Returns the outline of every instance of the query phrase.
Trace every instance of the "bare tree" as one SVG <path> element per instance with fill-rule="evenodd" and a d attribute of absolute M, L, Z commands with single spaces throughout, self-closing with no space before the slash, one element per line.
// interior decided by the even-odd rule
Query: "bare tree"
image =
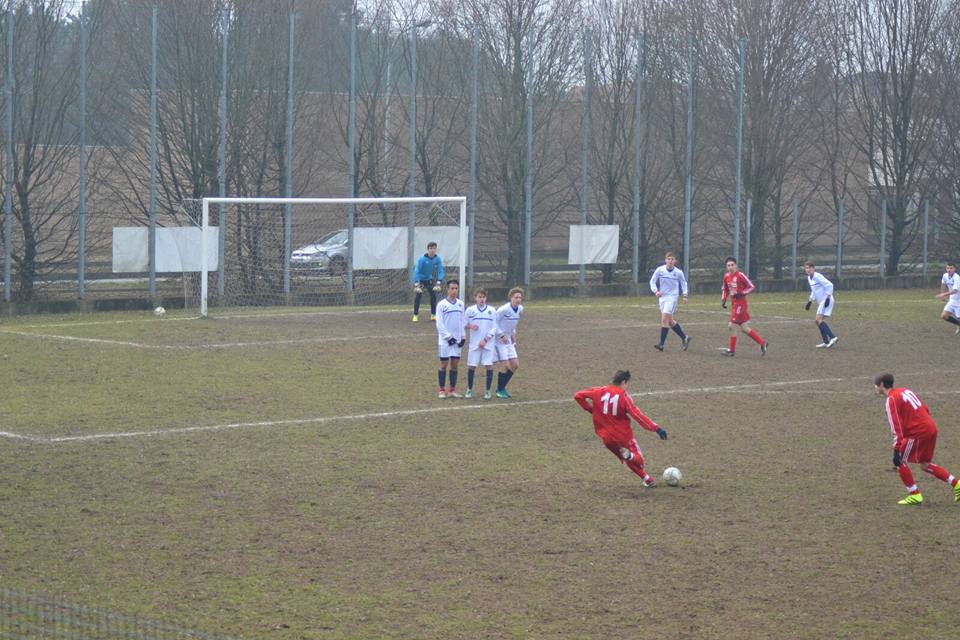
<path fill-rule="evenodd" d="M 77 258 L 76 238 L 80 221 L 76 214 L 78 200 L 79 88 L 79 16 L 69 15 L 70 4 L 64 0 L 23 0 L 14 6 L 12 101 L 5 107 L 13 109 L 13 160 L 12 209 L 15 225 L 13 232 L 11 259 L 16 278 L 12 298 L 22 302 L 34 300 L 39 279 L 63 263 Z M 95 160 L 87 166 L 89 174 L 94 177 L 99 169 Z M 4 19 L 3 48 L 7 48 L 7 29 Z M 100 12 L 90 12 L 90 27 Z"/>
<path fill-rule="evenodd" d="M 851 94 L 860 131 L 858 139 L 861 151 L 869 163 L 870 180 L 880 196 L 888 201 L 887 214 L 891 233 L 886 266 L 887 275 L 898 274 L 900 260 L 916 233 L 920 199 L 931 176 L 930 154 L 939 119 L 939 103 L 931 72 L 937 43 L 942 36 L 944 5 L 940 0 L 917 2 L 906 0 L 851 0 L 835 17 L 848 26 L 847 57 L 851 73 Z"/>

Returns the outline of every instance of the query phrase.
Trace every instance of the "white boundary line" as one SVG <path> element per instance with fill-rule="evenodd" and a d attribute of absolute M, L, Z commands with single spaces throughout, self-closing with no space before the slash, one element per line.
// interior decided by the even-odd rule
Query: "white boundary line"
<path fill-rule="evenodd" d="M 72 436 L 43 436 L 0 432 L 0 437 L 28 441 L 32 443 L 51 445 L 64 443 L 85 442 L 144 437 L 152 437 L 190 433 L 256 428 L 266 428 L 321 424 L 333 422 L 378 419 L 417 415 L 428 413 L 456 411 L 469 411 L 568 403 L 573 403 L 572 396 L 552 399 L 456 405 L 449 403 L 428 408 L 402 410 L 335 416 L 329 416 L 271 421 L 243 422 L 163 429 L 155 429 Z M 769 387 L 836 382 L 866 378 L 871 376 L 855 376 L 845 378 L 839 377 L 706 387 L 673 389 L 632 393 L 632 397 L 662 396 L 692 393 L 711 393 L 739 391 Z"/>
<path fill-rule="evenodd" d="M 74 342 L 116 346 L 150 350 L 192 351 L 223 348 L 233 348 L 333 342 L 343 342 L 380 339 L 395 339 L 432 337 L 434 334 L 383 334 L 360 336 L 321 337 L 258 341 L 214 343 L 203 343 L 196 345 L 181 345 L 151 344 L 138 342 L 30 332 L 0 329 L 0 333 L 43 340 Z M 658 322 L 648 322 L 590 327 L 589 331 L 603 331 L 637 329 L 659 327 Z M 775 320 L 761 321 L 765 324 L 801 324 L 809 321 L 799 319 L 776 316 L 767 316 Z M 716 326 L 718 322 L 699 321 L 683 322 L 683 326 Z M 570 332 L 571 328 L 540 328 L 535 333 Z"/>

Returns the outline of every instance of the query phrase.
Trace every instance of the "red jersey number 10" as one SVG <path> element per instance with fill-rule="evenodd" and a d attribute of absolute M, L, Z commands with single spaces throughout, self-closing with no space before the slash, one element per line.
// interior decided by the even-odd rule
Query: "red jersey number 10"
<path fill-rule="evenodd" d="M 600 398 L 603 405 L 603 414 L 616 416 L 617 414 L 620 395 L 607 392 Z"/>

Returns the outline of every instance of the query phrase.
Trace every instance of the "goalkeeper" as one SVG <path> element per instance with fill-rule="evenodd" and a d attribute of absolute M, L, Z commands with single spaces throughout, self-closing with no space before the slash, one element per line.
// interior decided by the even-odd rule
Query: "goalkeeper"
<path fill-rule="evenodd" d="M 415 294 L 412 322 L 418 322 L 422 294 L 427 291 L 430 297 L 431 315 L 431 321 L 436 320 L 437 294 L 440 292 L 445 275 L 441 257 L 437 253 L 437 243 L 432 241 L 427 244 L 427 252 L 417 260 L 412 276 Z"/>

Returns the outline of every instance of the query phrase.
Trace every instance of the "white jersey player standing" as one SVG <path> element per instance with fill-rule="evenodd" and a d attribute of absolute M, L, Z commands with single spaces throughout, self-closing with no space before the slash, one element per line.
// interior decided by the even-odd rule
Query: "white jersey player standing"
<path fill-rule="evenodd" d="M 804 270 L 807 276 L 811 292 L 804 309 L 809 310 L 815 300 L 818 305 L 816 312 L 815 320 L 822 337 L 821 343 L 816 345 L 817 348 L 831 348 L 837 343 L 838 339 L 833 333 L 826 321 L 825 318 L 830 317 L 835 306 L 833 293 L 834 289 L 833 283 L 816 270 L 813 261 L 806 261 L 804 265 Z"/>
<path fill-rule="evenodd" d="M 459 282 L 453 278 L 447 282 L 447 296 L 438 303 L 435 321 L 438 333 L 439 359 L 440 363 L 438 373 L 439 390 L 438 398 L 457 398 L 461 396 L 456 392 L 457 372 L 461 351 L 465 341 L 464 324 L 464 302 L 457 298 L 459 291 Z M 449 387 L 445 390 L 448 364 L 449 366 Z"/>
<path fill-rule="evenodd" d="M 474 299 L 476 303 L 466 309 L 464 324 L 469 331 L 468 370 L 468 385 L 464 396 L 469 399 L 473 397 L 473 388 L 476 366 L 481 365 L 486 368 L 486 383 L 484 399 L 490 399 L 492 395 L 493 365 L 496 352 L 495 346 L 496 334 L 496 310 L 487 304 L 487 291 L 481 287 L 474 290 Z"/>
<path fill-rule="evenodd" d="M 678 300 L 681 296 L 685 303 L 688 299 L 688 287 L 686 278 L 682 270 L 675 266 L 676 262 L 676 257 L 674 253 L 668 251 L 665 255 L 665 263 L 655 270 L 650 280 L 650 289 L 659 299 L 659 307 L 661 314 L 661 326 L 659 343 L 654 346 L 656 350 L 663 352 L 666 339 L 671 328 L 681 338 L 683 351 L 687 350 L 691 339 L 674 319 Z"/>
<path fill-rule="evenodd" d="M 948 301 L 941 314 L 941 319 L 949 323 L 956 325 L 955 335 L 960 335 L 960 274 L 957 273 L 955 262 L 948 262 L 941 280 L 941 292 L 935 297 L 942 301 Z"/>
<path fill-rule="evenodd" d="M 524 292 L 522 288 L 516 287 L 510 290 L 508 297 L 509 301 L 496 310 L 496 345 L 497 359 L 501 364 L 501 371 L 498 375 L 496 394 L 497 398 L 505 399 L 513 396 L 505 389 L 507 385 L 519 366 L 518 357 L 516 346 L 517 340 L 517 327 L 523 311 L 522 303 Z"/>

